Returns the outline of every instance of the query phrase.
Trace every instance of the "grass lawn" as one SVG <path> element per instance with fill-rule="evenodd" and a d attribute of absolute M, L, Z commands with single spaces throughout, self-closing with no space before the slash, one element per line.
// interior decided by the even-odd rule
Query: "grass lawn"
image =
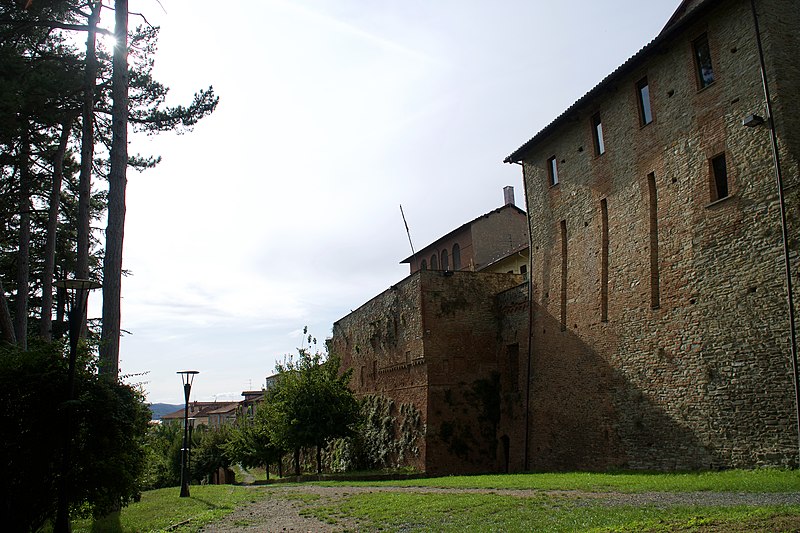
<path fill-rule="evenodd" d="M 688 506 L 661 508 L 654 506 L 609 506 L 595 500 L 543 495 L 525 498 L 492 494 L 451 494 L 393 493 L 380 492 L 353 495 L 335 504 L 308 508 L 306 513 L 333 524 L 338 518 L 356 519 L 361 531 L 439 531 L 443 532 L 486 531 L 510 532 L 539 531 L 567 532 L 572 531 L 636 532 L 645 531 L 696 531 L 704 529 L 710 531 L 773 531 L 776 524 L 786 524 L 786 530 L 794 531 L 800 524 L 800 505 L 755 507 L 747 506 L 721 507 Z"/>
<path fill-rule="evenodd" d="M 608 473 L 556 473 L 456 476 L 398 481 L 374 482 L 320 482 L 321 485 L 335 486 L 339 484 L 370 486 L 378 485 L 453 488 L 499 489 L 568 490 L 577 490 L 595 492 L 608 492 L 612 491 L 629 493 L 646 492 L 683 492 L 706 491 L 731 492 L 800 492 L 800 470 L 761 469 L 757 470 L 734 470 L 714 472 L 652 473 L 630 472 Z"/>
<path fill-rule="evenodd" d="M 496 494 L 454 493 L 375 492 L 356 494 L 334 503 L 309 508 L 306 512 L 326 521 L 335 521 L 338 517 L 354 519 L 367 530 L 398 531 L 414 530 L 427 531 L 772 531 L 797 531 L 800 527 L 800 499 L 793 505 L 767 506 L 610 506 L 598 500 L 560 495 L 537 494 L 532 497 L 501 496 Z M 774 469 L 763 470 L 683 473 L 562 473 L 462 476 L 373 483 L 323 483 L 333 487 L 340 485 L 430 487 L 453 489 L 522 489 L 548 491 L 617 492 L 623 493 L 704 491 L 750 493 L 800 492 L 800 472 Z"/>
<path fill-rule="evenodd" d="M 344 518 L 364 531 L 624 531 L 800 531 L 800 500 L 790 505 L 752 505 L 718 506 L 685 505 L 662 507 L 654 505 L 613 505 L 580 493 L 617 492 L 623 493 L 712 491 L 746 493 L 800 493 L 800 471 L 757 470 L 702 473 L 657 474 L 635 473 L 601 474 L 578 473 L 465 476 L 399 481 L 369 482 L 325 482 L 309 484 L 280 484 L 281 490 L 268 486 L 191 486 L 191 498 L 179 498 L 179 487 L 144 492 L 141 502 L 132 504 L 106 524 L 93 524 L 91 520 L 73 522 L 73 531 L 140 532 L 163 531 L 172 526 L 183 524 L 171 531 L 188 532 L 219 519 L 236 508 L 266 497 L 280 497 L 302 502 L 305 513 L 332 524 Z M 313 493 L 312 484 L 336 488 L 349 486 L 406 487 L 401 491 L 371 492 L 322 496 Z M 525 496 L 456 491 L 470 488 L 485 489 L 530 489 L 544 491 L 579 491 L 567 494 L 530 493 Z M 412 487 L 440 487 L 452 490 L 445 492 L 423 493 L 414 491 Z"/>
<path fill-rule="evenodd" d="M 265 497 L 267 493 L 250 487 L 226 485 L 205 485 L 203 486 L 191 486 L 189 498 L 180 498 L 180 488 L 176 487 L 147 491 L 142 494 L 141 501 L 130 505 L 104 523 L 95 523 L 90 519 L 73 521 L 73 533 L 101 532 L 108 533 L 142 533 L 154 531 L 163 531 L 178 524 L 185 524 L 172 530 L 182 532 L 193 531 L 231 512 L 238 507 Z"/>

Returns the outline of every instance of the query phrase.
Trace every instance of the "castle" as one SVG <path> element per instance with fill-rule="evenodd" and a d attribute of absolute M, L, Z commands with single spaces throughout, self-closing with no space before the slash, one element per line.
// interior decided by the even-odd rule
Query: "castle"
<path fill-rule="evenodd" d="M 425 429 L 417 456 L 405 459 L 410 466 L 431 473 L 583 469 L 696 469 L 798 465 L 797 341 L 795 320 L 799 257 L 800 67 L 800 10 L 793 0 L 685 0 L 653 40 L 504 160 L 523 169 L 529 239 L 527 269 L 511 273 L 479 271 L 434 266 L 428 255 L 408 259 L 413 274 L 336 323 L 328 346 L 355 372 L 352 384 L 358 394 L 381 394 L 421 411 Z"/>

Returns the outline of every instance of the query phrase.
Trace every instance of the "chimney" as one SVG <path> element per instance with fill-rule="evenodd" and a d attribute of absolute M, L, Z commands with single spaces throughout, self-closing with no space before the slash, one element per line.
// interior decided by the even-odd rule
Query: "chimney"
<path fill-rule="evenodd" d="M 503 188 L 504 198 L 504 205 L 515 205 L 514 190 L 514 186 L 506 186 Z"/>

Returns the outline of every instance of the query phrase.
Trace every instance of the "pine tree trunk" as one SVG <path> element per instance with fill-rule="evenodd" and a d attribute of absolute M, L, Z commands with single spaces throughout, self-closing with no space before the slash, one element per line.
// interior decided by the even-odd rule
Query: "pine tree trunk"
<path fill-rule="evenodd" d="M 294 454 L 295 475 L 299 477 L 301 475 L 300 462 L 300 449 L 295 447 Z"/>
<path fill-rule="evenodd" d="M 62 122 L 62 130 L 58 148 L 53 160 L 53 177 L 49 203 L 48 221 L 44 254 L 44 271 L 42 277 L 42 292 L 40 334 L 43 339 L 48 342 L 52 340 L 52 323 L 53 289 L 57 233 L 57 226 L 60 207 L 60 195 L 63 177 L 64 159 L 74 116 L 71 115 Z"/>
<path fill-rule="evenodd" d="M 283 477 L 282 463 L 283 459 L 283 455 L 281 455 L 278 460 L 278 464 L 277 462 L 278 468 L 278 477 L 281 478 Z"/>
<path fill-rule="evenodd" d="M 317 444 L 317 473 L 319 476 L 322 472 L 321 453 L 321 446 Z"/>
<path fill-rule="evenodd" d="M 2 282 L 0 279 L 0 332 L 2 340 L 10 344 L 16 344 L 16 338 L 8 304 Z"/>
<path fill-rule="evenodd" d="M 94 97 L 98 67 L 96 53 L 96 30 L 102 5 L 101 1 L 95 3 L 92 7 L 92 11 L 89 17 L 86 48 L 86 58 L 82 114 L 81 151 L 81 162 L 79 182 L 77 243 L 77 264 L 75 277 L 81 279 L 89 279 L 90 227 L 91 177 L 93 168 L 94 148 Z"/>
<path fill-rule="evenodd" d="M 22 139 L 20 151 L 20 183 L 18 208 L 19 212 L 19 226 L 17 264 L 17 277 L 16 281 L 17 291 L 15 306 L 14 328 L 18 346 L 25 352 L 27 349 L 28 299 L 30 270 L 29 266 L 30 258 L 30 239 L 31 231 L 30 216 L 32 207 L 30 190 L 31 184 L 30 153 L 30 140 L 26 129 Z"/>
<path fill-rule="evenodd" d="M 126 175 L 128 158 L 127 151 L 128 93 L 127 33 L 128 23 L 128 0 L 115 0 L 115 29 L 116 45 L 114 49 L 112 79 L 112 143 L 110 155 L 109 189 L 108 194 L 108 222 L 106 232 L 106 245 L 103 268 L 103 305 L 99 373 L 110 380 L 117 380 L 119 369 L 119 350 L 121 323 L 121 294 L 122 260 L 125 214 Z"/>

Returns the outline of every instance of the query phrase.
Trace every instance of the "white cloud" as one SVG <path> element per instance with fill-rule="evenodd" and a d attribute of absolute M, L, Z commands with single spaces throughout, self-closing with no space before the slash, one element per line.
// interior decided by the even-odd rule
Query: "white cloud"
<path fill-rule="evenodd" d="M 578 1 L 545 4 L 519 0 L 496 3 L 447 0 L 427 2 L 279 0 L 220 4 L 197 0 L 165 3 L 166 15 L 151 1 L 135 6 L 163 27 L 155 76 L 172 88 L 171 103 L 186 103 L 196 90 L 213 84 L 220 97 L 219 109 L 188 134 L 133 139 L 132 150 L 164 155 L 156 170 L 129 176 L 124 266 L 134 273 L 123 282 L 123 327 L 133 332 L 122 340 L 122 372 L 149 371 L 147 388 L 151 401 L 181 401 L 181 388 L 175 371 L 191 366 L 200 370 L 192 398 L 206 399 L 260 385 L 277 361 L 300 345 L 303 325 L 322 343 L 334 322 L 408 274 L 407 266 L 397 263 L 411 253 L 398 207 L 402 202 L 417 249 L 468 220 L 501 205 L 503 185 L 516 185 L 518 206 L 524 203 L 519 169 L 500 161 L 655 35 L 678 2 Z"/>

